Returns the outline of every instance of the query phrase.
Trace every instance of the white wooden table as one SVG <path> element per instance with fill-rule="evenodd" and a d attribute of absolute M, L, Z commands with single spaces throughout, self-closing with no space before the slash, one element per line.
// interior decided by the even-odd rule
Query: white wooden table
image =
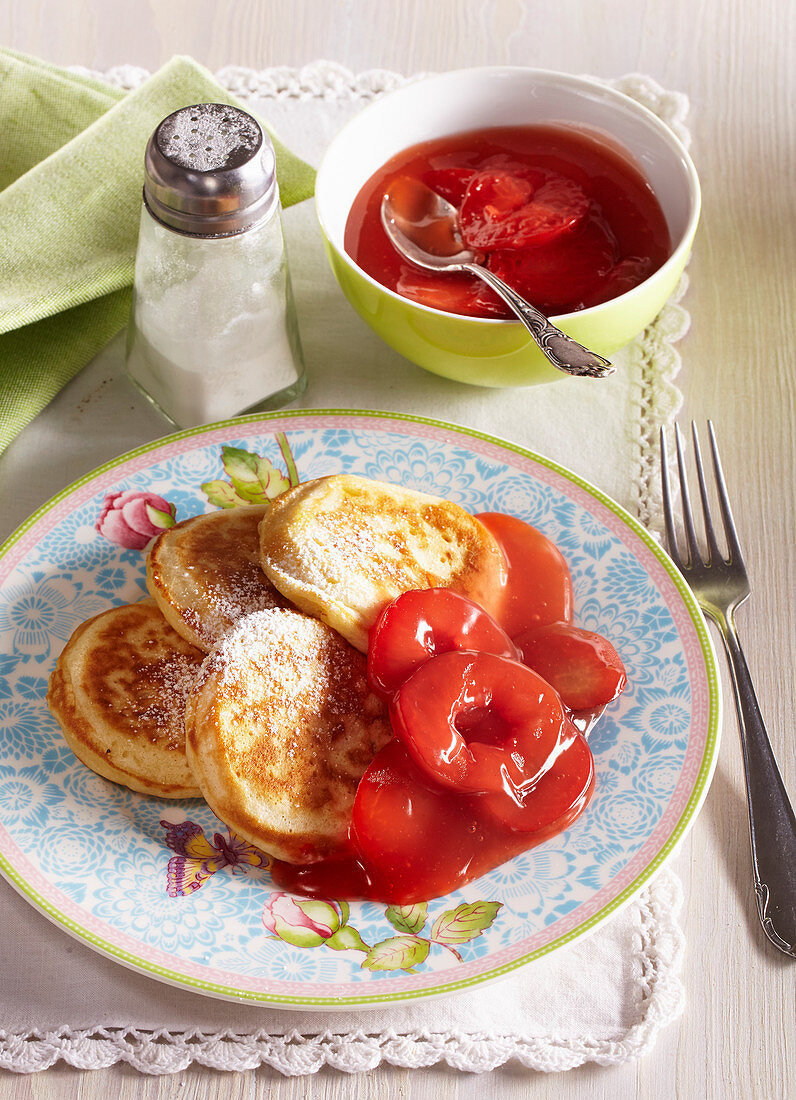
<path fill-rule="evenodd" d="M 685 415 L 716 420 L 753 583 L 753 600 L 740 614 L 740 627 L 786 784 L 796 797 L 796 739 L 793 734 L 793 671 L 796 666 L 794 436 L 796 413 L 796 221 L 792 191 L 796 174 L 796 65 L 796 6 L 788 0 L 606 0 L 598 4 L 574 0 L 436 0 L 346 0 L 235 0 L 71 0 L 4 0 L 0 8 L 0 42 L 59 64 L 81 64 L 101 71 L 126 61 L 153 70 L 174 53 L 188 53 L 213 70 L 232 63 L 259 68 L 330 58 L 356 71 L 377 67 L 408 73 L 487 64 L 531 65 L 612 77 L 639 70 L 690 96 L 694 154 L 704 187 L 704 213 L 691 266 L 691 331 L 680 345 Z M 729 694 L 719 764 L 706 804 L 674 865 L 686 888 L 684 977 L 689 1002 L 680 1022 L 662 1032 L 652 1053 L 639 1062 L 608 1071 L 592 1067 L 542 1079 L 511 1068 L 475 1079 L 443 1069 L 417 1071 L 381 1070 L 352 1079 L 327 1070 L 314 1077 L 284 1079 L 268 1071 L 226 1075 L 195 1068 L 174 1077 L 144 1078 L 122 1067 L 86 1074 L 61 1065 L 35 1077 L 0 1077 L 0 1096 L 15 1098 L 186 1097 L 411 1097 L 524 1097 L 543 1089 L 546 1097 L 759 1098 L 778 1100 L 796 1095 L 796 965 L 769 948 L 758 929 L 751 883 L 747 822 L 740 753 Z M 52 492 L 62 487 L 54 470 Z"/>

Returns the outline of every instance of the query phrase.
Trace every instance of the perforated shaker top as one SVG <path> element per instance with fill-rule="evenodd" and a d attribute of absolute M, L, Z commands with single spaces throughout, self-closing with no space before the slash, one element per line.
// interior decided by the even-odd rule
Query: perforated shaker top
<path fill-rule="evenodd" d="M 206 103 L 182 108 L 162 120 L 150 139 L 146 149 L 144 199 L 154 217 L 179 232 L 202 236 L 227 236 L 242 232 L 269 214 L 277 200 L 274 151 L 268 136 L 253 117 L 239 108 L 219 103 Z"/>

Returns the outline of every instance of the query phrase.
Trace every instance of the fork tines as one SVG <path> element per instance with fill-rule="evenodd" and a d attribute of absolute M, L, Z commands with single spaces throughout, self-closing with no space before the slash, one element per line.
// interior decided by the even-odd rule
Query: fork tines
<path fill-rule="evenodd" d="M 672 497 L 668 466 L 668 451 L 664 428 L 660 432 L 664 521 L 670 554 L 681 568 L 690 568 L 701 562 L 706 565 L 719 560 L 743 569 L 743 559 L 728 496 L 712 421 L 708 420 L 707 424 L 716 489 L 727 546 L 727 558 L 723 557 L 715 535 L 696 422 L 691 423 L 695 467 L 699 488 L 708 554 L 706 561 L 702 558 L 694 522 L 687 476 L 683 436 L 679 426 L 675 423 L 675 440 L 687 557 L 681 560 L 677 548 L 676 529 L 672 505 Z"/>

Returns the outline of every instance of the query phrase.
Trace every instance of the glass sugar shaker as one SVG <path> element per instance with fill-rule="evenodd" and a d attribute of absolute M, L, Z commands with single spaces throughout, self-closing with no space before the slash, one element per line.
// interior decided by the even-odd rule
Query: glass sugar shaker
<path fill-rule="evenodd" d="M 183 108 L 163 119 L 149 140 L 145 157 L 145 180 L 135 272 L 133 302 L 127 341 L 127 371 L 135 383 L 172 423 L 183 429 L 246 412 L 282 407 L 304 391 L 306 379 L 285 252 L 273 145 L 256 120 L 244 111 L 225 104 L 209 103 Z"/>

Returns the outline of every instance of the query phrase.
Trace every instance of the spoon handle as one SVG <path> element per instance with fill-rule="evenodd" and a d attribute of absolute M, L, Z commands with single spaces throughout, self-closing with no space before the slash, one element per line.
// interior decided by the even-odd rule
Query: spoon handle
<path fill-rule="evenodd" d="M 616 368 L 606 359 L 587 349 L 565 334 L 500 278 L 484 267 L 473 263 L 464 263 L 461 268 L 477 276 L 488 284 L 518 316 L 530 333 L 537 345 L 554 367 L 567 374 L 600 378 L 614 373 Z"/>

